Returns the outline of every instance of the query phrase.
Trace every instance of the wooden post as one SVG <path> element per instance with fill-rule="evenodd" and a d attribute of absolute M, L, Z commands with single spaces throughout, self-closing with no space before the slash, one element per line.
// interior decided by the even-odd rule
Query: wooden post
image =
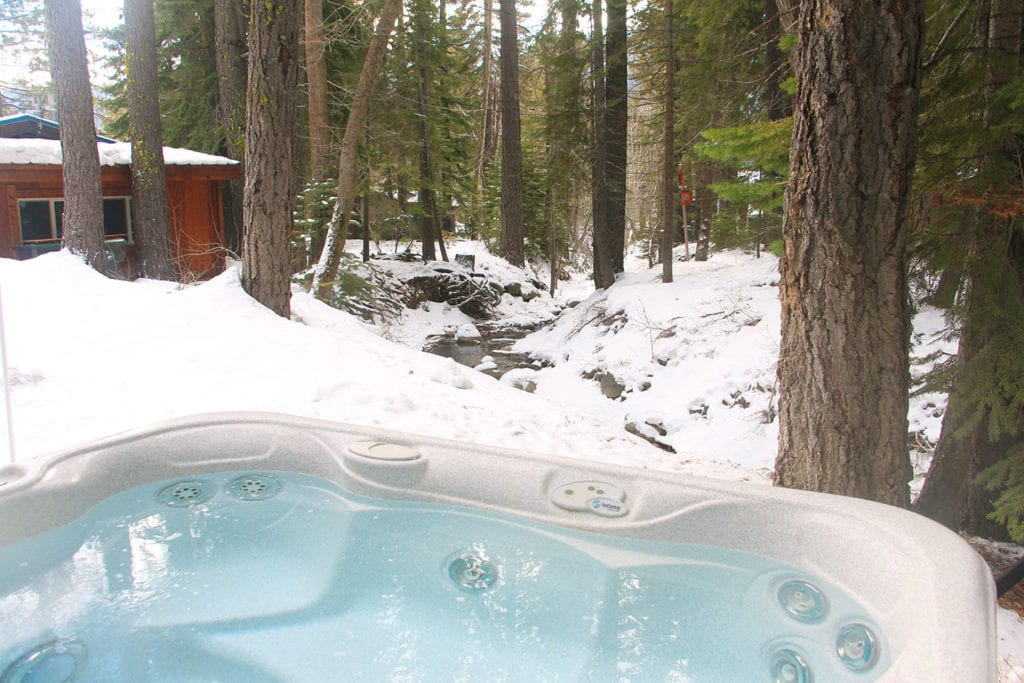
<path fill-rule="evenodd" d="M 684 261 L 689 261 L 689 249 L 690 243 L 687 216 L 687 204 L 683 202 L 682 207 L 683 224 L 684 238 Z"/>
<path fill-rule="evenodd" d="M 689 261 L 689 248 L 690 244 L 687 214 L 687 208 L 692 202 L 692 192 L 685 188 L 685 181 L 683 167 L 679 166 L 678 176 L 680 191 L 680 199 L 682 207 L 684 242 L 684 261 Z"/>

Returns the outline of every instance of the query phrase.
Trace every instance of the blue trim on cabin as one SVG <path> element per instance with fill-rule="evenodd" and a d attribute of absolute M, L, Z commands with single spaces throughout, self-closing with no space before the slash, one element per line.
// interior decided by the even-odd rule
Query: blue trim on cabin
<path fill-rule="evenodd" d="M 18 114 L 0 117 L 0 137 L 17 138 L 59 139 L 60 124 L 31 114 Z M 113 143 L 118 141 L 98 134 L 96 137 L 98 142 Z"/>

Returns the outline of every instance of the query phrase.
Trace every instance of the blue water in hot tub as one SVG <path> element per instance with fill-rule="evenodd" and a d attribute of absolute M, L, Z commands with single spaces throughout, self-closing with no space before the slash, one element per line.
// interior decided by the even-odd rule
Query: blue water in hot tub
<path fill-rule="evenodd" d="M 0 683 L 52 681 L 245 681 L 802 681 L 871 680 L 889 659 L 877 628 L 844 593 L 782 563 L 719 548 L 633 540 L 579 532 L 463 507 L 373 499 L 351 494 L 329 481 L 299 474 L 234 472 L 150 484 L 112 496 L 69 525 L 0 549 Z"/>

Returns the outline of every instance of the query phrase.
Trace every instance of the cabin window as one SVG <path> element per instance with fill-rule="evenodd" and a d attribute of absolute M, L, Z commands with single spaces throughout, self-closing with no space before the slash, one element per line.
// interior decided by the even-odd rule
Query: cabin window
<path fill-rule="evenodd" d="M 130 239 L 130 197 L 117 197 L 115 198 L 103 198 L 104 235 L 107 239 L 114 238 Z"/>
<path fill-rule="evenodd" d="M 18 202 L 20 218 L 22 242 L 28 242 L 45 241 L 59 239 L 62 235 L 60 228 L 63 209 L 63 200 L 22 200 Z M 59 204 L 59 208 L 54 206 Z"/>
<path fill-rule="evenodd" d="M 63 199 L 33 199 L 18 201 L 22 243 L 53 242 L 60 240 L 63 236 L 63 215 L 64 203 Z M 103 200 L 104 235 L 106 239 L 116 239 L 121 238 L 131 242 L 130 197 L 110 197 Z"/>

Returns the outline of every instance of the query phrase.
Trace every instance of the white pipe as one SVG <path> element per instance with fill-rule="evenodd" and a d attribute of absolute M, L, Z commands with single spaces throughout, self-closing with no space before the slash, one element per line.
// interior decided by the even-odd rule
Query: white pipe
<path fill-rule="evenodd" d="M 15 444 L 13 428 L 13 416 L 7 356 L 6 340 L 2 302 L 2 295 L 0 295 L 0 363 L 3 369 L 3 385 L 9 447 L 9 459 L 12 465 L 15 460 Z"/>

